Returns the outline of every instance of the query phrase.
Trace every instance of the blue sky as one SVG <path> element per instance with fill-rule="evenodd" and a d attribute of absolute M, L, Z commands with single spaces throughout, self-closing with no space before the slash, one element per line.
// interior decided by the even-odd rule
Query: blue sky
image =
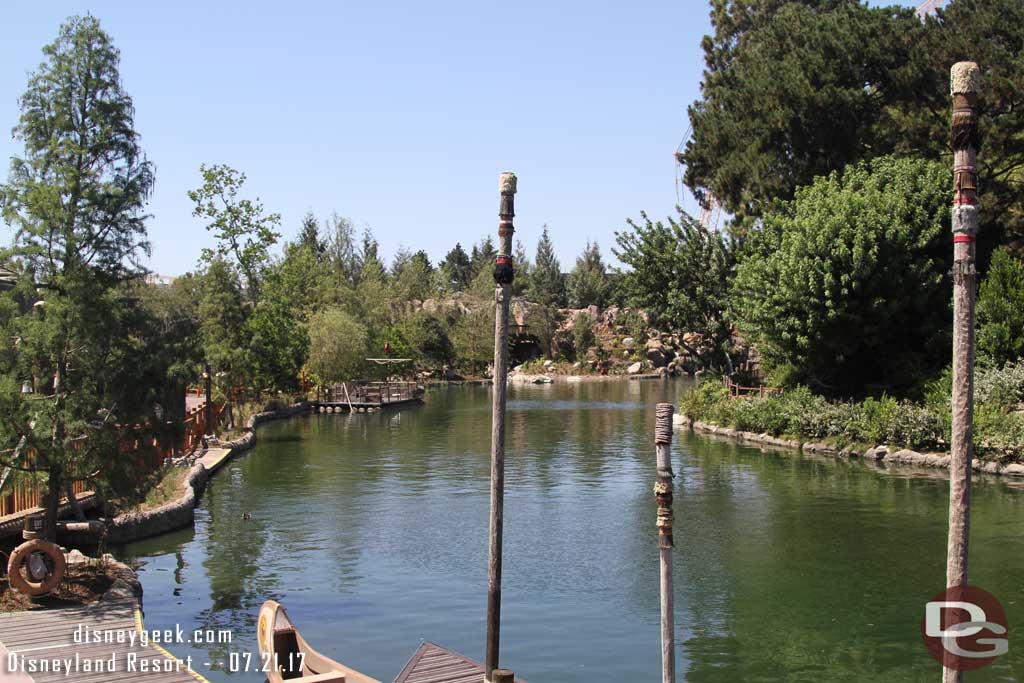
<path fill-rule="evenodd" d="M 609 259 L 614 232 L 643 209 L 656 218 L 670 214 L 677 201 L 673 153 L 687 128 L 686 106 L 698 96 L 702 68 L 701 37 L 710 30 L 706 3 L 692 0 L 669 2 L 308 2 L 135 2 L 49 0 L 44 3 L 10 3 L 4 8 L 5 37 L 0 43 L 0 129 L 7 131 L 17 123 L 19 95 L 65 16 L 87 12 L 97 16 L 122 52 L 121 77 L 134 102 L 143 148 L 156 167 L 156 188 L 150 207 L 151 269 L 172 276 L 193 268 L 201 249 L 213 242 L 200 220 L 193 218 L 186 192 L 199 184 L 199 163 L 226 163 L 248 174 L 247 192 L 281 215 L 284 239 L 293 237 L 306 210 L 324 216 L 335 211 L 373 229 L 388 259 L 400 245 L 426 250 L 435 264 L 457 240 L 466 246 L 497 230 L 497 175 L 506 169 L 518 173 L 517 235 L 532 252 L 543 223 L 548 223 L 562 265 L 567 271 L 587 240 L 597 240 Z M 1 135 L 0 155 L 5 161 L 21 147 L 8 135 Z M 695 202 L 684 196 L 684 207 L 696 211 Z"/>

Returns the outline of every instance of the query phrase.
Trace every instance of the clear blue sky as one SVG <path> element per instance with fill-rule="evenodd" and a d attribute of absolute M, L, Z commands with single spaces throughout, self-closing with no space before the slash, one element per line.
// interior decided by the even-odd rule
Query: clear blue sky
<path fill-rule="evenodd" d="M 698 96 L 703 64 L 699 41 L 710 29 L 706 2 L 695 0 L 619 2 L 405 3 L 278 1 L 223 2 L 184 0 L 176 3 L 52 0 L 6 4 L 4 41 L 0 41 L 0 129 L 8 132 L 18 119 L 18 97 L 65 16 L 88 12 L 98 17 L 122 52 L 121 75 L 136 105 L 136 127 L 158 175 L 151 211 L 152 270 L 173 276 L 190 269 L 211 238 L 192 213 L 186 191 L 199 185 L 199 163 L 226 163 L 248 174 L 247 195 L 260 197 L 268 209 L 282 214 L 284 238 L 293 237 L 306 210 L 323 217 L 333 210 L 373 229 L 388 260 L 400 245 L 426 250 L 435 264 L 457 240 L 466 247 L 497 228 L 497 174 L 508 169 L 520 175 L 516 234 L 532 253 L 542 225 L 547 222 L 564 269 L 568 271 L 587 239 L 598 240 L 609 261 L 614 232 L 644 209 L 654 218 L 671 214 L 677 201 L 673 153 L 687 128 L 686 106 Z M 21 149 L 9 135 L 0 135 L 0 158 L 6 160 Z M 696 203 L 685 194 L 683 208 L 696 212 Z"/>
<path fill-rule="evenodd" d="M 687 127 L 686 105 L 696 98 L 702 67 L 700 38 L 711 29 L 704 2 L 466 2 L 462 3 L 280 2 L 184 2 L 169 3 L 50 0 L 44 3 L 10 3 L 4 8 L 5 38 L 0 43 L 0 128 L 9 133 L 19 115 L 17 100 L 64 17 L 80 12 L 96 15 L 122 52 L 121 76 L 136 105 L 136 128 L 157 175 L 149 226 L 155 272 L 173 275 L 193 268 L 201 248 L 213 242 L 200 221 L 192 217 L 186 191 L 199 185 L 199 163 L 226 163 L 247 173 L 247 193 L 261 198 L 269 210 L 281 212 L 283 237 L 293 238 L 307 209 L 322 217 L 333 210 L 373 229 L 388 260 L 399 245 L 425 249 L 435 264 L 457 240 L 467 247 L 485 234 L 496 234 L 497 174 L 507 169 L 518 173 L 517 233 L 532 254 L 542 223 L 548 223 L 562 265 L 567 271 L 587 239 L 597 239 L 608 257 L 614 231 L 643 209 L 655 217 L 670 214 L 676 201 L 673 153 Z M 9 157 L 22 149 L 7 133 L 0 138 L 4 178 Z"/>

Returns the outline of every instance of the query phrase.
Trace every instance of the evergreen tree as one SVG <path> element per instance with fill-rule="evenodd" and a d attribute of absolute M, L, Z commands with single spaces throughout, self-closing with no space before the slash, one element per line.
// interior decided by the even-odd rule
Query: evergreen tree
<path fill-rule="evenodd" d="M 318 221 L 312 211 L 308 211 L 303 218 L 301 227 L 297 242 L 298 245 L 307 249 L 319 259 L 321 259 L 325 256 L 327 249 L 327 245 L 320 235 L 320 226 Z"/>
<path fill-rule="evenodd" d="M 379 255 L 379 244 L 369 227 L 365 227 L 362 238 L 361 249 L 358 257 L 359 275 L 359 281 L 369 278 L 381 282 L 387 282 L 387 270 Z"/>
<path fill-rule="evenodd" d="M 761 216 L 774 199 L 791 199 L 796 188 L 856 160 L 896 150 L 914 151 L 931 144 L 927 132 L 912 119 L 894 113 L 918 108 L 928 90 L 948 93 L 948 85 L 935 81 L 924 36 L 926 30 L 911 8 L 875 7 L 851 0 L 712 0 L 711 18 L 715 33 L 703 39 L 706 67 L 701 85 L 702 97 L 688 109 L 692 134 L 680 160 L 686 166 L 685 181 L 700 199 L 708 189 L 738 218 Z M 946 115 L 947 102 L 939 109 Z"/>
<path fill-rule="evenodd" d="M 577 258 L 575 266 L 568 279 L 567 288 L 569 306 L 575 308 L 581 308 L 593 305 L 603 308 L 607 304 L 608 285 L 606 271 L 600 252 L 600 248 L 596 242 L 592 243 L 588 241 L 581 255 Z"/>
<path fill-rule="evenodd" d="M 458 242 L 453 249 L 449 251 L 439 266 L 443 281 L 443 285 L 446 292 L 463 291 L 472 279 L 472 269 L 469 257 Z"/>
<path fill-rule="evenodd" d="M 977 306 L 979 356 L 996 367 L 1019 360 L 1024 355 L 1024 265 L 1005 250 L 998 250 L 994 255 L 988 272 L 980 287 Z"/>
<path fill-rule="evenodd" d="M 134 127 L 132 99 L 122 87 L 119 71 L 120 54 L 95 17 L 70 17 L 61 27 L 57 40 L 43 49 L 44 57 L 20 99 L 21 115 L 13 136 L 24 143 L 24 155 L 12 157 L 8 182 L 0 188 L 4 220 L 17 230 L 9 257 L 22 275 L 18 293 L 21 306 L 8 293 L 0 299 L 0 325 L 5 343 L 0 363 L 0 464 L 38 473 L 44 485 L 44 538 L 55 539 L 58 501 L 73 480 L 84 480 L 107 495 L 125 494 L 112 483 L 124 479 L 134 460 L 122 455 L 118 423 L 152 425 L 160 422 L 153 405 L 158 387 L 140 385 L 122 374 L 125 368 L 138 369 L 142 318 L 139 303 L 117 284 L 141 274 L 139 259 L 150 251 L 146 237 L 144 208 L 153 185 L 153 172 L 140 147 Z M 34 453 L 30 462 L 23 458 L 28 448 Z"/>
<path fill-rule="evenodd" d="M 354 287 L 358 280 L 361 268 L 360 258 L 356 248 L 355 235 L 355 229 L 350 219 L 333 212 L 329 218 L 325 221 L 327 237 L 327 250 L 328 258 L 335 276 L 335 283 L 338 288 Z"/>
<path fill-rule="evenodd" d="M 497 253 L 490 235 L 483 237 L 479 244 L 473 246 L 470 258 L 471 270 L 471 280 L 476 277 L 485 270 L 489 272 L 493 270 L 495 260 Z"/>
<path fill-rule="evenodd" d="M 536 255 L 529 277 L 527 295 L 531 300 L 549 307 L 564 307 L 566 302 L 565 279 L 550 239 L 547 225 L 545 223 L 537 246 Z"/>

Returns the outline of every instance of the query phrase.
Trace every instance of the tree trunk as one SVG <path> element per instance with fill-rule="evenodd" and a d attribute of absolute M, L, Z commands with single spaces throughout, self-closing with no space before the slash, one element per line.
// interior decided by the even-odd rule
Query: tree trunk
<path fill-rule="evenodd" d="M 44 506 L 45 511 L 44 516 L 43 538 L 49 541 L 56 542 L 57 523 L 62 484 L 61 468 L 52 464 L 48 470 L 48 478 Z"/>

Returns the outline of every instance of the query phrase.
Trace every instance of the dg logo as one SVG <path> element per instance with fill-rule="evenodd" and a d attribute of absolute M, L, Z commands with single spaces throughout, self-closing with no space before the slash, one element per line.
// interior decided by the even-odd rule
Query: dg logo
<path fill-rule="evenodd" d="M 923 639 L 930 654 L 947 668 L 962 671 L 977 669 L 992 663 L 997 657 L 1008 652 L 1008 623 L 1004 608 L 995 597 L 983 589 L 973 586 L 948 588 L 927 603 L 921 625 Z"/>

